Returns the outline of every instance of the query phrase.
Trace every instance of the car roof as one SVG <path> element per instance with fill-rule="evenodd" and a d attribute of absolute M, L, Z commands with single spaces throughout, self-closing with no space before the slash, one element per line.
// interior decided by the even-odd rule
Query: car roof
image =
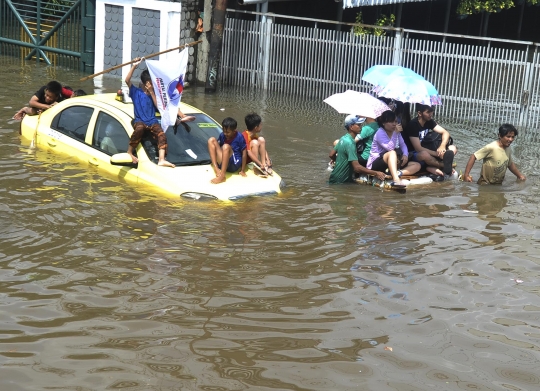
<path fill-rule="evenodd" d="M 86 96 L 75 97 L 75 99 L 79 100 L 91 105 L 93 101 L 97 101 L 108 105 L 113 106 L 123 111 L 127 114 L 133 117 L 133 107 L 132 102 L 128 102 L 124 103 L 115 99 L 117 95 L 116 93 L 106 93 L 107 94 L 84 95 Z M 184 113 L 203 113 L 202 111 L 190 105 L 180 102 L 180 110 Z"/>

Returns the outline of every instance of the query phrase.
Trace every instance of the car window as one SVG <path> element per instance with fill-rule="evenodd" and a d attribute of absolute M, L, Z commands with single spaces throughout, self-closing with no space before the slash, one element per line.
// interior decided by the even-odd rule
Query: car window
<path fill-rule="evenodd" d="M 71 106 L 57 114 L 51 125 L 52 128 L 73 138 L 80 140 L 84 142 L 89 123 L 93 113 L 94 109 L 89 107 L 81 106 Z"/>
<path fill-rule="evenodd" d="M 97 148 L 110 155 L 127 152 L 129 141 L 129 137 L 125 129 L 121 123 L 113 117 L 103 112 L 100 112 L 97 119 L 92 142 L 92 145 Z"/>
<path fill-rule="evenodd" d="M 210 157 L 208 151 L 208 140 L 211 136 L 217 138 L 222 131 L 221 126 L 205 114 L 189 114 L 195 116 L 195 120 L 191 122 L 186 122 L 182 123 L 176 127 L 169 127 L 166 133 L 167 139 L 167 160 L 172 163 L 178 166 L 195 165 L 206 164 L 210 163 Z M 148 131 L 146 132 L 141 142 L 150 159 L 157 163 L 158 159 L 157 154 L 158 152 L 156 143 Z"/>

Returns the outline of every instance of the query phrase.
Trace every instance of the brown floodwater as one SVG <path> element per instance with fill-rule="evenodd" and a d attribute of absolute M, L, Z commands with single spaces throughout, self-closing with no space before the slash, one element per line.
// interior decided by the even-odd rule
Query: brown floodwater
<path fill-rule="evenodd" d="M 510 172 L 502 186 L 480 187 L 473 183 L 447 182 L 412 188 L 403 194 L 357 185 L 329 186 L 326 165 L 331 142 L 343 134 L 342 117 L 322 102 L 224 87 L 216 95 L 205 95 L 202 88 L 187 88 L 183 98 L 221 121 L 225 115 L 241 120 L 249 110 L 263 116 L 263 129 L 276 169 L 288 184 L 282 196 L 242 200 L 232 204 L 165 199 L 102 175 L 88 164 L 40 150 L 31 153 L 18 134 L 19 123 L 9 119 L 51 77 L 78 89 L 113 92 L 121 85 L 118 79 L 104 79 L 100 85 L 78 81 L 82 74 L 2 58 L 0 101 L 0 390 L 281 390 L 540 390 L 540 256 L 538 144 L 519 137 L 514 148 L 517 161 L 529 180 L 519 184 Z M 494 138 L 496 129 L 464 129 L 445 121 L 460 150 L 456 160 L 461 170 L 472 152 Z M 476 164 L 472 175 L 478 177 L 480 163 Z"/>

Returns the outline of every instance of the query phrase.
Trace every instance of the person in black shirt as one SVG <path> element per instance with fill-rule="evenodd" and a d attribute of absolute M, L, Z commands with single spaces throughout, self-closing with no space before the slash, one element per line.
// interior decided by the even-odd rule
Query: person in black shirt
<path fill-rule="evenodd" d="M 57 81 L 52 81 L 40 88 L 32 97 L 29 102 L 29 107 L 25 107 L 19 110 L 13 117 L 13 119 L 19 120 L 23 118 L 25 114 L 34 115 L 53 106 L 64 99 L 63 93 L 66 93 L 66 98 L 72 96 L 72 92 L 62 87 L 62 85 Z"/>
<path fill-rule="evenodd" d="M 417 104 L 416 106 L 417 116 L 408 123 L 403 132 L 403 137 L 410 152 L 409 160 L 421 163 L 422 168 L 433 174 L 444 176 L 453 174 L 453 170 L 452 166 L 454 157 L 457 153 L 457 149 L 448 131 L 436 123 L 433 119 L 433 108 L 427 105 Z M 435 139 L 435 143 L 426 144 L 428 139 Z"/>

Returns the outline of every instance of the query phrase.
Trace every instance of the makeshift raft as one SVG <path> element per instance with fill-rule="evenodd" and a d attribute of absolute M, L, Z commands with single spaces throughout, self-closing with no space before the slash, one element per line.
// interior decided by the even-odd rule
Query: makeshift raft
<path fill-rule="evenodd" d="M 434 175 L 429 175 L 428 173 L 410 176 L 403 176 L 400 181 L 407 186 L 405 188 L 391 185 L 393 181 L 391 177 L 387 177 L 384 181 L 382 181 L 373 176 L 367 175 L 361 175 L 353 180 L 356 184 L 368 185 L 386 190 L 393 190 L 404 194 L 409 186 L 424 185 L 434 182 L 438 182 L 452 180 L 458 180 L 459 175 L 456 171 L 452 175 L 443 177 Z"/>

